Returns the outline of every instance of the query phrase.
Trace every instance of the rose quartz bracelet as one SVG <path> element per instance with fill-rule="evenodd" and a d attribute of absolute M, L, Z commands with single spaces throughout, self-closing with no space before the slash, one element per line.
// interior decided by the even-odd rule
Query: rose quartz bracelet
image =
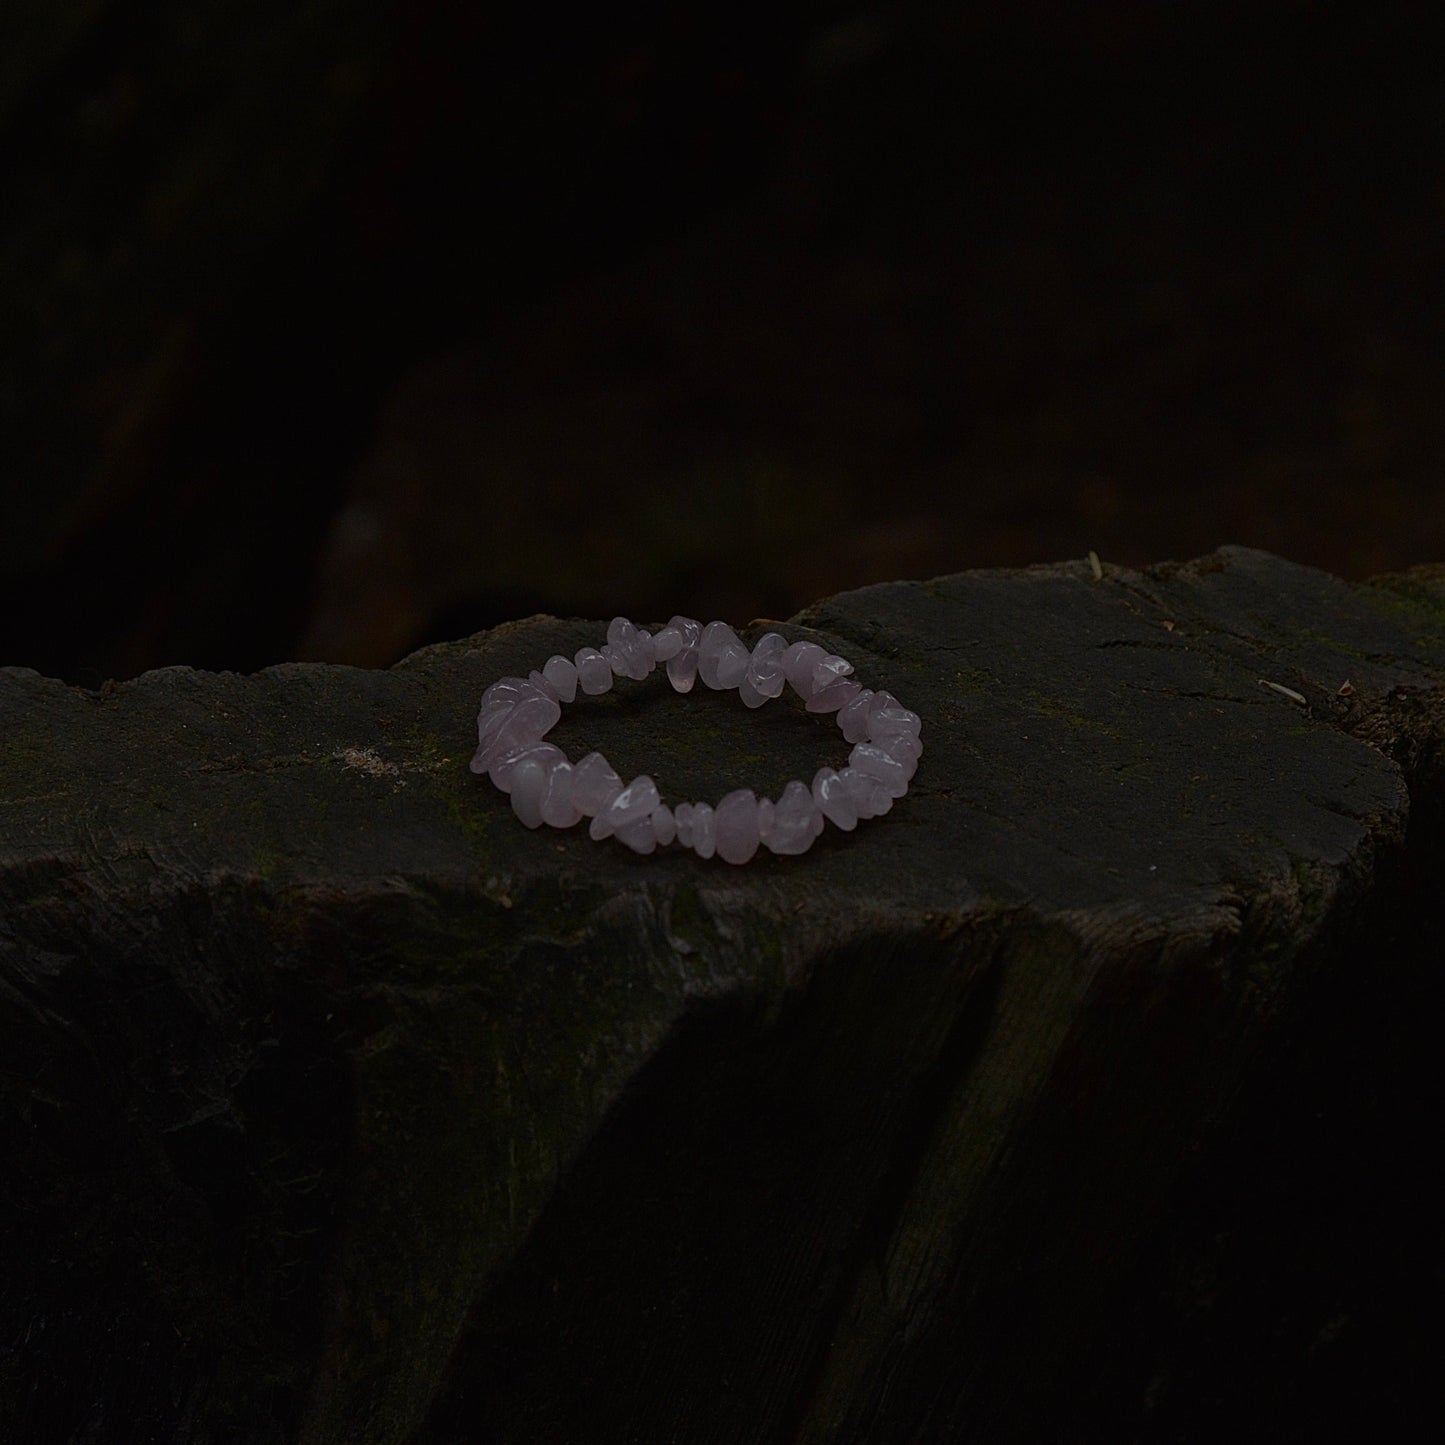
<path fill-rule="evenodd" d="M 582 647 L 571 661 L 558 654 L 527 678 L 504 677 L 486 690 L 478 719 L 479 747 L 469 766 L 509 794 L 514 812 L 526 826 L 571 827 L 586 815 L 594 840 L 613 836 L 641 855 L 675 842 L 708 859 L 715 854 L 736 865 L 749 861 L 762 843 L 776 854 L 804 854 L 823 830 L 825 818 L 847 832 L 861 819 L 882 815 L 904 794 L 922 753 L 921 720 L 886 691 L 870 691 L 851 679 L 852 665 L 813 642 L 791 643 L 775 632 L 765 633 L 750 651 L 728 624 L 675 617 L 654 636 L 618 616 L 610 623 L 604 648 Z M 713 807 L 705 803 L 664 804 L 652 778 L 644 774 L 625 784 L 600 753 L 593 751 L 574 765 L 545 737 L 578 692 L 597 695 L 610 689 L 615 677 L 646 678 L 661 661 L 676 692 L 688 693 L 698 677 L 711 689 L 737 688 L 745 705 L 755 709 L 790 685 L 812 713 L 836 713 L 844 739 L 853 744 L 848 767 L 819 769 L 810 786 L 791 780 L 777 800 L 758 799 L 750 788 L 731 791 Z"/>

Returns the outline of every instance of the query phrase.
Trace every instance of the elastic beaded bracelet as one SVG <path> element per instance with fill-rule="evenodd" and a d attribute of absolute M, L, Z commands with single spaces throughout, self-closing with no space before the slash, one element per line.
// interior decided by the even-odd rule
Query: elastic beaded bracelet
<path fill-rule="evenodd" d="M 813 642 L 791 643 L 775 632 L 765 633 L 750 651 L 729 625 L 674 616 L 654 637 L 620 616 L 610 623 L 604 648 L 581 647 L 572 660 L 555 655 L 526 679 L 506 677 L 487 688 L 478 717 L 479 746 L 469 766 L 509 795 L 514 812 L 527 827 L 569 828 L 588 816 L 590 836 L 598 841 L 611 835 L 641 855 L 675 842 L 708 859 L 716 854 L 732 864 L 746 863 L 762 844 L 776 854 L 805 853 L 828 821 L 851 832 L 859 819 L 884 815 L 906 791 L 922 753 L 921 719 L 887 692 L 866 689 L 852 679 L 853 665 Z M 742 788 L 728 793 L 713 808 L 705 803 L 664 804 L 652 778 L 644 774 L 625 784 L 600 753 L 593 751 L 573 766 L 559 748 L 543 740 L 579 691 L 593 696 L 609 690 L 615 677 L 643 679 L 663 662 L 672 687 L 681 694 L 691 690 L 697 677 L 714 690 L 736 688 L 747 707 L 757 708 L 790 685 L 812 713 L 836 713 L 845 740 L 853 744 L 848 767 L 819 769 L 811 784 L 791 780 L 775 802 Z"/>

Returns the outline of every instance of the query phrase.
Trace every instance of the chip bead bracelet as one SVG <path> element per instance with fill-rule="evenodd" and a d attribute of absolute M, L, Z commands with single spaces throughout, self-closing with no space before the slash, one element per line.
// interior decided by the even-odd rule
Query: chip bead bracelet
<path fill-rule="evenodd" d="M 653 636 L 621 617 L 612 619 L 603 648 L 581 647 L 571 659 L 555 655 L 527 678 L 505 677 L 486 689 L 478 717 L 478 747 L 469 767 L 509 794 L 514 813 L 528 827 L 570 828 L 586 817 L 592 839 L 613 837 L 641 855 L 674 843 L 739 865 L 750 860 L 761 845 L 782 856 L 806 853 L 828 822 L 850 833 L 860 819 L 881 816 L 905 793 L 922 754 L 921 719 L 885 691 L 867 689 L 852 678 L 853 665 L 811 641 L 790 643 L 775 631 L 764 634 L 750 650 L 729 625 L 676 616 Z M 834 713 L 852 752 L 844 769 L 819 768 L 810 785 L 790 780 L 776 802 L 737 788 L 716 803 L 665 804 L 652 778 L 644 773 L 625 784 L 600 753 L 592 752 L 573 765 L 559 748 L 543 739 L 578 693 L 601 695 L 620 677 L 642 680 L 660 664 L 677 693 L 689 692 L 698 678 L 711 690 L 736 689 L 747 707 L 756 709 L 790 685 L 811 713 Z"/>

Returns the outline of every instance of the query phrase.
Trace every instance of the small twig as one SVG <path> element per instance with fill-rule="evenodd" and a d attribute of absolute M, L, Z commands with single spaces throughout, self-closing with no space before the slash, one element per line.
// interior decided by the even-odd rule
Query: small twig
<path fill-rule="evenodd" d="M 1301 693 L 1284 685 L 1265 679 L 1258 679 L 1259 684 L 1278 693 L 1301 706 L 1308 706 L 1308 699 Z"/>

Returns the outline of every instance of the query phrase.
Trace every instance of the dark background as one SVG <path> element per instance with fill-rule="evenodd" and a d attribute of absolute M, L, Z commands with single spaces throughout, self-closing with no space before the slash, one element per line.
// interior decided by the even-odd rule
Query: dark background
<path fill-rule="evenodd" d="M 248 669 L 295 656 L 383 665 L 417 645 L 539 610 L 585 615 L 781 617 L 822 593 L 871 581 L 1084 555 L 1136 565 L 1243 541 L 1357 578 L 1445 555 L 1442 257 L 1445 91 L 1426 6 L 1188 0 L 1170 4 L 635 3 L 570 10 L 374 0 L 49 0 L 0 12 L 0 658 L 90 685 L 168 663 Z"/>

